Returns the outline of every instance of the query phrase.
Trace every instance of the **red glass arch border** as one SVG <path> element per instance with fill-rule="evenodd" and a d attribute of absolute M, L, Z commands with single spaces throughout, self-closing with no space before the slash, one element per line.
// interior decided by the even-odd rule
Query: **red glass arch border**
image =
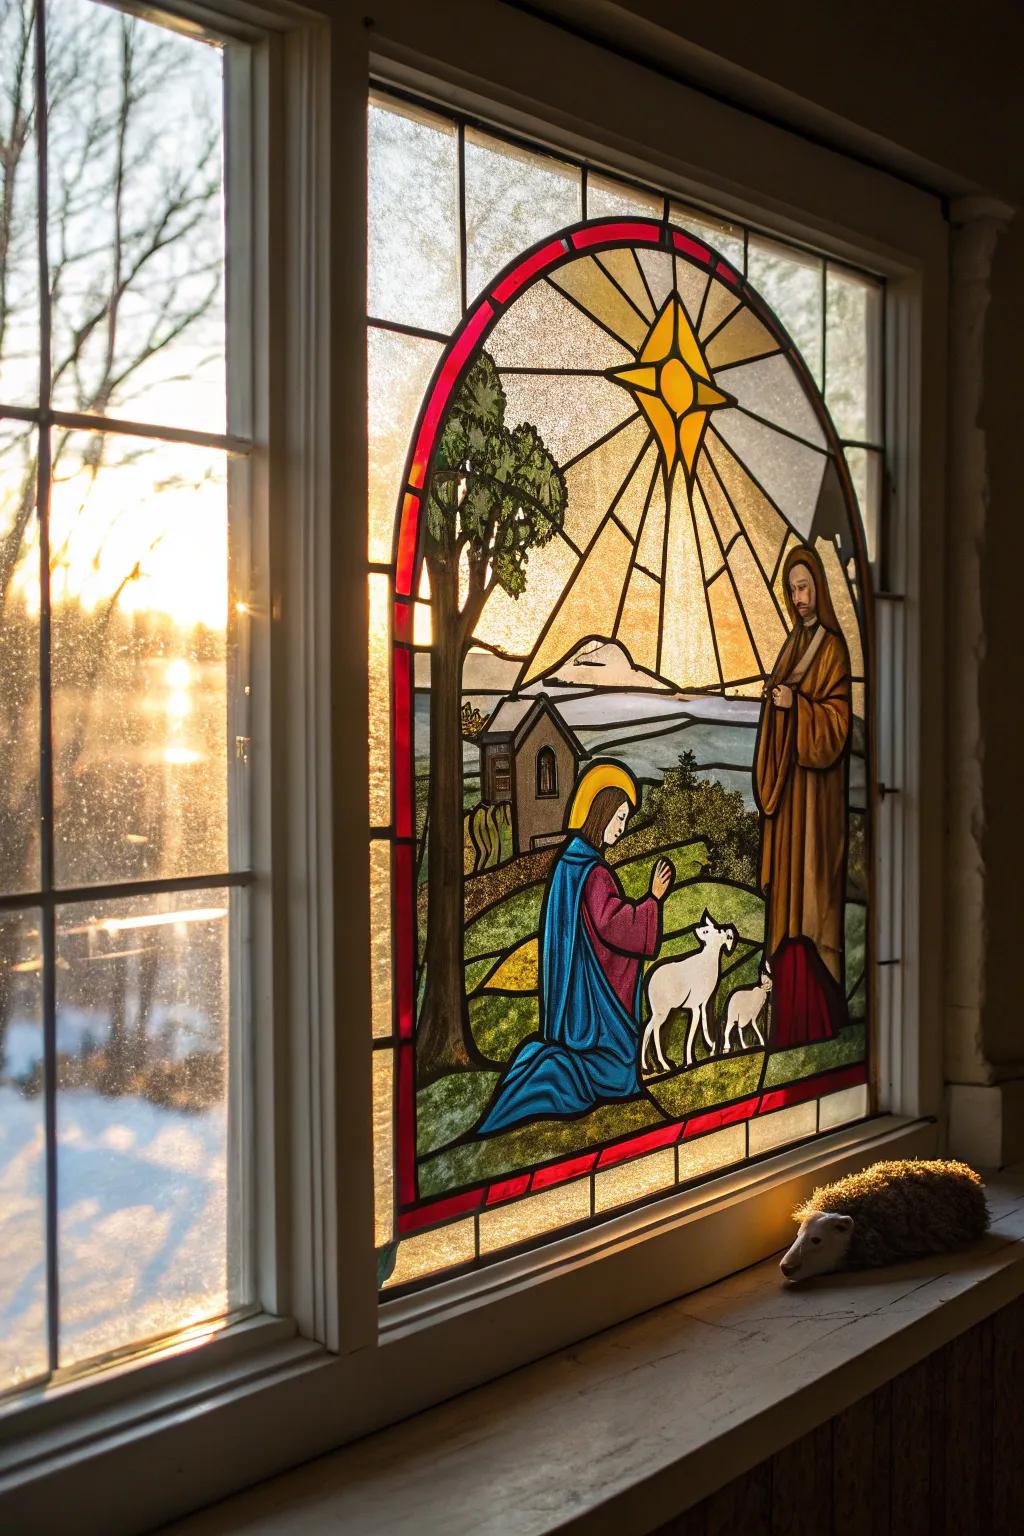
<path fill-rule="evenodd" d="M 395 1181 L 398 1237 L 587 1173 L 771 1111 L 867 1082 L 867 1061 L 722 1105 L 599 1148 L 423 1202 L 416 1196 L 415 1027 L 414 692 L 413 609 L 420 563 L 421 508 L 441 424 L 459 381 L 494 325 L 526 287 L 572 259 L 623 245 L 643 245 L 680 256 L 730 285 L 774 335 L 796 372 L 826 436 L 827 450 L 839 474 L 854 542 L 860 604 L 854 608 L 860 626 L 868 714 L 872 705 L 871 590 L 862 525 L 845 458 L 828 411 L 799 350 L 771 308 L 733 266 L 709 246 L 666 221 L 617 219 L 584 222 L 535 245 L 503 270 L 472 305 L 438 362 L 414 433 L 402 489 L 393 550 L 392 648 L 393 883 L 396 1067 Z M 873 729 L 869 720 L 867 747 L 868 782 L 872 782 Z"/>

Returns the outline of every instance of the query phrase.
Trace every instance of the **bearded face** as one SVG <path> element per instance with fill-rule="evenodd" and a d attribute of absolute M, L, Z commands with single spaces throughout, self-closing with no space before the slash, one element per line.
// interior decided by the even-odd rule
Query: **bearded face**
<path fill-rule="evenodd" d="M 794 608 L 801 621 L 807 622 L 815 617 L 817 608 L 814 578 L 809 568 L 802 564 L 795 564 L 789 575 L 789 591 Z"/>

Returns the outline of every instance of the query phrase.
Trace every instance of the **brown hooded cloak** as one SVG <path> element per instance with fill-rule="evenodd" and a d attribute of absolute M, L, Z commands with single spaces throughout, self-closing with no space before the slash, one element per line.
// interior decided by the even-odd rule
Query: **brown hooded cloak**
<path fill-rule="evenodd" d="M 765 692 L 755 752 L 754 794 L 761 817 L 760 883 L 766 900 L 765 954 L 771 961 L 773 977 L 773 1040 L 782 1047 L 831 1036 L 845 1020 L 843 946 L 847 824 L 847 770 L 851 715 L 851 670 L 848 649 L 836 617 L 821 561 L 811 548 L 798 545 L 786 558 L 783 575 L 786 601 L 793 627 L 779 654 Z M 801 563 L 811 571 L 816 591 L 817 621 L 809 628 L 795 611 L 789 589 L 790 572 Z M 776 707 L 771 692 L 780 683 L 791 687 L 795 696 L 789 710 Z"/>

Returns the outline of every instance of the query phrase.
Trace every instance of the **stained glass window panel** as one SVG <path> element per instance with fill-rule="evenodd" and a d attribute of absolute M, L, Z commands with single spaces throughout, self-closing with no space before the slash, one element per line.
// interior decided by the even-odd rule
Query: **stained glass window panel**
<path fill-rule="evenodd" d="M 379 454 L 378 551 L 397 550 L 394 588 L 379 570 L 370 574 L 372 873 L 375 1176 L 379 1273 L 385 1295 L 504 1255 L 868 1114 L 867 701 L 863 606 L 870 579 L 858 536 L 857 459 L 841 472 L 843 447 L 791 342 L 821 374 L 824 264 L 709 217 L 639 199 L 588 171 L 587 223 L 578 227 L 581 169 L 466 128 L 465 221 L 469 244 L 470 310 Z M 866 396 L 877 361 L 877 327 L 848 338 L 850 392 Z M 411 494 L 401 486 L 413 441 L 417 469 Z M 819 859 L 821 839 L 847 859 Z"/>

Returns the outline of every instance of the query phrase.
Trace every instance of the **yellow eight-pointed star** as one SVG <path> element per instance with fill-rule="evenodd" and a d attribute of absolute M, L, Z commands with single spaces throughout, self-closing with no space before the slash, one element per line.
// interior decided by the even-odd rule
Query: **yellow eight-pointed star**
<path fill-rule="evenodd" d="M 732 397 L 715 387 L 703 353 L 678 295 L 669 296 L 649 331 L 634 365 L 609 371 L 607 377 L 631 390 L 655 433 L 663 453 L 666 476 L 669 480 L 678 458 L 684 463 L 688 476 L 692 475 L 710 410 L 735 403 Z"/>

